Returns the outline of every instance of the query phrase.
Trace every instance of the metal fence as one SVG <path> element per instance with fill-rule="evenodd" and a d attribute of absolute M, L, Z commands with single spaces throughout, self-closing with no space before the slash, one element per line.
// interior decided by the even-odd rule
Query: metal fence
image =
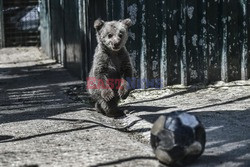
<path fill-rule="evenodd" d="M 200 82 L 204 83 L 208 83 L 221 80 L 226 81 L 230 81 L 249 78 L 250 62 L 249 53 L 250 31 L 250 1 L 244 0 L 182 0 L 178 1 L 174 0 L 157 0 L 155 1 L 145 0 L 41 0 L 42 45 L 45 51 L 79 76 L 85 79 L 87 75 L 91 65 L 94 50 L 96 43 L 95 32 L 93 28 L 93 23 L 95 19 L 100 18 L 107 20 L 130 18 L 132 19 L 133 25 L 129 33 L 129 39 L 127 45 L 129 51 L 132 58 L 136 77 L 149 79 L 160 78 L 164 81 L 164 85 L 182 84 L 187 85 Z"/>
<path fill-rule="evenodd" d="M 38 29 L 40 24 L 39 11 L 38 0 L 28 0 L 24 1 L 16 0 L 3 0 L 1 6 L 2 10 L 1 12 L 3 16 L 2 18 L 4 30 L 2 33 L 4 33 L 3 37 L 4 39 L 4 44 L 6 47 L 13 46 L 38 46 L 40 43 L 40 33 Z"/>

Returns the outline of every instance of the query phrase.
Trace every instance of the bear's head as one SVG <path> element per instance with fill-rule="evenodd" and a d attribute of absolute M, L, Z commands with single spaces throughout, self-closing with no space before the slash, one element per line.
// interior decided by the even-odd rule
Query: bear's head
<path fill-rule="evenodd" d="M 99 19 L 94 22 L 94 27 L 96 30 L 97 37 L 98 43 L 100 43 L 110 50 L 113 51 L 118 51 L 125 46 L 126 42 L 128 38 L 128 29 L 132 24 L 131 20 L 129 19 L 114 21 L 106 22 L 100 19 Z"/>

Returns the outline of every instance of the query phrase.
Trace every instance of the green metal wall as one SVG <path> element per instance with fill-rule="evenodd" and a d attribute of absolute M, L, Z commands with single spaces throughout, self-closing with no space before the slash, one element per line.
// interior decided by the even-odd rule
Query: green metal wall
<path fill-rule="evenodd" d="M 249 53 L 250 31 L 250 12 L 250 0 L 155 0 L 156 1 L 145 0 L 42 0 L 42 5 L 47 7 L 49 13 L 43 12 L 46 16 L 41 20 L 48 22 L 45 25 L 49 24 L 49 28 L 51 41 L 50 42 L 47 33 L 44 34 L 44 49 L 51 48 L 51 55 L 60 62 L 64 64 L 69 70 L 85 79 L 90 68 L 96 43 L 95 34 L 93 27 L 93 23 L 95 19 L 100 18 L 107 20 L 116 20 L 124 18 L 131 18 L 134 25 L 130 30 L 127 46 L 134 64 L 136 77 L 149 79 L 160 78 L 164 81 L 164 85 L 182 84 L 187 85 L 201 82 L 206 83 L 222 80 L 227 82 L 230 81 L 249 78 L 250 62 Z M 47 45 L 51 42 L 51 46 Z"/>

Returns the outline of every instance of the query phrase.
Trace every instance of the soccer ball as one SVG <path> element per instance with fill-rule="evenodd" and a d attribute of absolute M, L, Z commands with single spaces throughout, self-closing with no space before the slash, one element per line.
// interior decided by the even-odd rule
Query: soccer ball
<path fill-rule="evenodd" d="M 195 161 L 204 152 L 206 140 L 206 135 L 204 127 L 201 123 L 196 116 L 189 114 L 185 112 L 179 113 L 181 112 L 172 112 L 168 117 L 164 116 L 160 116 L 153 126 L 151 130 L 151 135 L 150 142 L 155 154 L 157 159 L 162 163 L 166 165 L 180 165 L 180 166 L 189 164 Z"/>

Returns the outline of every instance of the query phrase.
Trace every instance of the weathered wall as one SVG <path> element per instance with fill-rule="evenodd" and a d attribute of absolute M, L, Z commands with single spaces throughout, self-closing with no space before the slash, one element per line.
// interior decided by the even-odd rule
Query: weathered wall
<path fill-rule="evenodd" d="M 3 16 L 3 0 L 0 0 L 0 48 L 4 47 L 5 45 L 4 30 L 4 24 L 3 19 L 4 21 Z"/>
<path fill-rule="evenodd" d="M 250 12 L 250 1 L 244 0 L 183 0 L 179 1 L 173 0 L 157 1 L 143 0 L 122 0 L 118 1 L 114 0 L 49 0 L 51 11 L 50 18 L 51 20 L 52 54 L 58 61 L 63 63 L 72 71 L 84 79 L 87 75 L 92 60 L 94 49 L 96 45 L 95 33 L 93 27 L 93 21 L 99 17 L 108 20 L 127 18 L 131 18 L 134 24 L 130 31 L 127 46 L 134 64 L 136 77 L 149 79 L 160 78 L 164 81 L 164 85 L 181 84 L 187 85 L 200 82 L 207 83 L 220 80 L 229 81 L 249 78 L 250 62 L 249 56 L 250 28 Z"/>
<path fill-rule="evenodd" d="M 249 8 L 250 1 L 242 0 L 186 0 L 176 1 L 172 0 L 158 1 L 139 0 L 125 1 L 116 1 L 108 0 L 108 19 L 117 19 L 121 17 L 130 17 L 135 24 L 131 30 L 130 39 L 128 47 L 133 58 L 136 69 L 137 76 L 144 76 L 147 78 L 155 78 L 160 77 L 165 80 L 165 84 L 188 84 L 221 80 L 230 81 L 240 79 L 247 79 L 249 76 L 248 72 L 249 68 L 249 50 L 248 46 L 249 42 Z"/>
<path fill-rule="evenodd" d="M 45 53 L 46 54 L 52 58 L 54 58 L 52 54 L 51 41 L 51 29 L 50 14 L 51 16 L 50 9 L 50 4 L 48 0 L 41 0 L 39 5 L 40 5 L 40 24 L 41 42 L 41 46 L 43 50 Z"/>
<path fill-rule="evenodd" d="M 41 42 L 44 49 L 48 54 L 51 50 L 50 56 L 60 62 L 74 74 L 84 79 L 87 77 L 89 69 L 91 65 L 94 49 L 96 45 L 96 41 L 93 28 L 93 23 L 96 18 L 103 16 L 105 16 L 105 1 L 99 0 L 90 0 L 92 1 L 84 0 L 43 0 L 41 5 L 46 7 L 40 8 L 43 10 L 42 14 L 41 25 L 42 29 L 41 33 L 43 41 Z M 46 17 L 48 21 L 46 23 Z"/>

